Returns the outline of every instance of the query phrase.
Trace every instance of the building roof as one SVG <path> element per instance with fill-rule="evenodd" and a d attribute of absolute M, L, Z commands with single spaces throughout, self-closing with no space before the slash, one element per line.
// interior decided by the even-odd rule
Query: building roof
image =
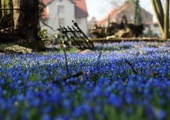
<path fill-rule="evenodd" d="M 127 9 L 129 9 L 136 4 L 132 3 L 134 2 L 129 2 L 123 5 L 123 6 L 118 9 L 112 9 L 99 23 L 98 21 L 98 25 L 103 25 L 107 22 L 109 18 L 116 18 L 116 17 Z M 141 10 L 142 10 L 151 15 L 153 15 L 147 11 L 141 7 L 140 6 Z"/>
<path fill-rule="evenodd" d="M 78 17 L 88 17 L 87 7 L 86 4 L 85 0 L 71 0 L 74 4 L 75 2 L 75 16 Z"/>
<path fill-rule="evenodd" d="M 53 1 L 54 0 L 40 0 L 46 5 Z"/>
<path fill-rule="evenodd" d="M 44 7 L 43 13 L 42 14 L 42 18 L 45 19 L 49 18 L 49 12 L 47 7 Z M 45 5 L 47 5 L 53 1 L 54 0 L 39 0 Z"/>
<path fill-rule="evenodd" d="M 71 2 L 75 4 L 75 17 L 88 17 L 87 7 L 86 4 L 85 0 L 70 0 Z M 43 18 L 48 18 L 48 10 L 46 9 L 44 9 Z M 52 2 L 53 1 L 55 0 L 42 0 L 42 2 L 46 5 Z"/>
<path fill-rule="evenodd" d="M 134 3 L 130 2 L 124 5 L 118 9 L 113 9 L 99 22 L 97 23 L 100 25 L 106 24 L 104 23 L 107 22 L 109 18 L 114 18 L 119 14 L 125 10 L 127 8 L 131 6 L 132 6 L 132 4 Z"/>
<path fill-rule="evenodd" d="M 45 19 L 49 18 L 49 12 L 47 7 L 45 7 L 42 14 L 42 18 Z"/>

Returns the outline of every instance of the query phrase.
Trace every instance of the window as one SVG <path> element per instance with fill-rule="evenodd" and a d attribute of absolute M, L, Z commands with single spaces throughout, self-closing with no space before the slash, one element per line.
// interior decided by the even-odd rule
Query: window
<path fill-rule="evenodd" d="M 134 18 L 132 14 L 130 14 L 129 18 L 130 16 L 130 20 L 133 20 Z"/>
<path fill-rule="evenodd" d="M 58 7 L 58 11 L 62 13 L 65 11 L 64 6 L 63 5 L 59 5 Z"/>
<path fill-rule="evenodd" d="M 63 18 L 59 18 L 59 25 L 65 25 L 65 19 Z"/>
<path fill-rule="evenodd" d="M 154 27 L 159 27 L 158 24 L 157 25 L 155 22 Z"/>

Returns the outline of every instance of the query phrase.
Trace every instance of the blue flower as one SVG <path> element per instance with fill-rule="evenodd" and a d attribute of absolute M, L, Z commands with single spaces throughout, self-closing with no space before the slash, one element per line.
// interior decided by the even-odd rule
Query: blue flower
<path fill-rule="evenodd" d="M 96 86 L 94 89 L 93 94 L 94 97 L 101 96 L 103 95 L 103 92 L 101 87 L 100 86 Z"/>
<path fill-rule="evenodd" d="M 65 120 L 74 119 L 95 119 L 96 114 L 100 114 L 99 118 L 104 119 L 104 110 L 105 106 L 109 105 L 119 110 L 118 115 L 128 113 L 127 117 L 133 115 L 136 108 L 141 107 L 142 111 L 146 111 L 146 114 L 142 114 L 142 117 L 150 119 L 158 119 L 162 120 L 167 119 L 169 107 L 167 107 L 170 97 L 170 85 L 169 78 L 170 68 L 169 70 L 170 62 L 170 56 L 168 52 L 170 42 L 162 43 L 164 46 L 157 48 L 148 45 L 153 44 L 159 44 L 157 43 L 135 42 L 124 42 L 109 44 L 104 46 L 107 50 L 107 52 L 103 51 L 100 59 L 98 61 L 99 50 L 95 50 L 83 55 L 79 53 L 68 54 L 69 70 L 72 73 L 76 73 L 83 71 L 85 74 L 80 77 L 71 78 L 64 81 L 61 79 L 66 77 L 67 73 L 65 65 L 65 59 L 64 55 L 57 52 L 34 53 L 27 55 L 0 55 L 0 119 L 7 118 L 11 119 L 15 116 L 21 116 L 22 119 L 28 119 L 30 115 L 34 112 L 34 108 L 38 109 L 37 116 L 42 119 L 46 120 L 51 119 Z M 140 74 L 134 74 L 129 66 L 123 61 L 126 59 L 133 64 L 135 69 Z M 34 82 L 34 75 L 31 81 L 29 80 L 31 76 L 36 73 L 38 77 Z M 95 47 L 101 47 L 103 44 L 99 44 Z M 52 81 L 56 82 L 58 84 L 54 84 Z M 77 84 L 69 84 L 72 82 Z"/>
<path fill-rule="evenodd" d="M 64 99 L 63 101 L 63 105 L 66 110 L 71 110 L 72 108 L 72 104 L 73 104 L 72 100 L 68 99 Z"/>
<path fill-rule="evenodd" d="M 51 119 L 50 115 L 46 114 L 43 114 L 42 119 L 43 120 L 51 120 Z"/>
<path fill-rule="evenodd" d="M 148 119 L 152 120 L 156 119 L 161 120 L 165 120 L 167 118 L 167 114 L 166 111 L 152 107 L 153 106 L 149 106 L 147 109 L 147 112 L 146 110 L 148 117 Z"/>
<path fill-rule="evenodd" d="M 75 118 L 79 118 L 84 112 L 83 108 L 81 107 L 83 106 L 77 106 L 73 112 L 73 113 L 75 117 Z"/>
<path fill-rule="evenodd" d="M 156 117 L 158 120 L 163 120 L 167 119 L 167 112 L 163 110 L 159 109 L 154 109 Z"/>
<path fill-rule="evenodd" d="M 132 104 L 133 103 L 133 99 L 134 99 L 131 93 L 126 93 L 125 95 L 125 99 L 128 104 Z"/>
<path fill-rule="evenodd" d="M 122 99 L 114 94 L 111 94 L 108 99 L 108 103 L 111 105 L 116 106 L 114 107 L 121 108 L 123 106 L 123 102 Z"/>

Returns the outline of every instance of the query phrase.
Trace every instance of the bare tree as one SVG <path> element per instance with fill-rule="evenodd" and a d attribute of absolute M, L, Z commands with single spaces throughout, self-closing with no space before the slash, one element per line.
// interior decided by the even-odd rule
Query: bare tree
<path fill-rule="evenodd" d="M 134 24 L 138 24 L 136 25 L 142 24 L 142 19 L 140 5 L 139 4 L 140 0 L 135 0 L 134 3 L 135 3 L 135 7 L 134 18 Z"/>
<path fill-rule="evenodd" d="M 114 7 L 112 8 L 119 9 L 125 2 L 125 0 L 105 0 L 108 2 Z"/>
<path fill-rule="evenodd" d="M 163 9 L 163 6 L 161 0 L 152 0 L 152 3 L 154 11 L 158 21 L 159 26 L 161 30 L 162 35 L 162 39 L 166 40 L 169 36 L 169 0 L 166 0 L 165 5 L 165 9 Z"/>

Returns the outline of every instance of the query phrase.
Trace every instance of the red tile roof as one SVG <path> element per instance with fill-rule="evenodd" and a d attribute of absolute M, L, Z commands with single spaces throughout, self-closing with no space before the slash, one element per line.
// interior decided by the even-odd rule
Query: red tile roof
<path fill-rule="evenodd" d="M 40 0 L 46 5 L 54 0 Z"/>
<path fill-rule="evenodd" d="M 98 21 L 98 25 L 104 25 L 107 21 L 109 17 L 111 18 L 115 18 L 118 14 L 122 13 L 125 9 L 131 6 L 132 6 L 133 2 L 132 4 L 131 2 L 126 4 L 125 5 L 118 9 L 114 9 L 109 12 L 109 14 L 108 14 L 103 18 L 104 19 L 99 22 Z"/>
<path fill-rule="evenodd" d="M 128 9 L 132 9 L 130 8 L 134 7 L 135 4 L 133 2 L 129 2 L 123 5 L 123 6 L 118 9 L 114 9 L 110 11 L 107 15 L 107 16 L 104 17 L 103 20 L 99 21 L 97 24 L 102 26 L 106 25 L 107 22 L 109 18 L 110 18 L 112 21 L 114 17 L 115 19 L 116 20 L 118 15 L 120 17 L 119 15 L 123 13 Z M 147 11 L 141 7 L 140 6 L 141 10 L 142 11 L 143 11 L 151 16 L 153 15 Z M 114 22 L 118 22 L 119 21 L 114 21 Z M 152 22 L 151 20 L 150 22 Z"/>
<path fill-rule="evenodd" d="M 42 14 L 42 18 L 45 19 L 49 18 L 49 14 L 47 6 L 46 8 L 45 6 Z M 41 2 L 45 5 L 46 5 L 53 1 L 54 0 L 38 0 Z"/>
<path fill-rule="evenodd" d="M 74 4 L 75 2 L 75 16 L 78 17 L 88 17 L 87 7 L 86 4 L 85 0 L 71 0 Z"/>
<path fill-rule="evenodd" d="M 48 9 L 49 8 L 45 7 L 42 14 L 42 18 L 45 19 L 49 18 L 49 14 Z"/>
<path fill-rule="evenodd" d="M 88 17 L 87 7 L 86 4 L 85 0 L 69 0 L 75 4 L 75 17 Z M 46 5 L 53 1 L 54 0 L 42 0 L 42 2 Z M 45 8 L 44 15 L 46 19 L 48 15 L 48 13 L 46 9 Z"/>

